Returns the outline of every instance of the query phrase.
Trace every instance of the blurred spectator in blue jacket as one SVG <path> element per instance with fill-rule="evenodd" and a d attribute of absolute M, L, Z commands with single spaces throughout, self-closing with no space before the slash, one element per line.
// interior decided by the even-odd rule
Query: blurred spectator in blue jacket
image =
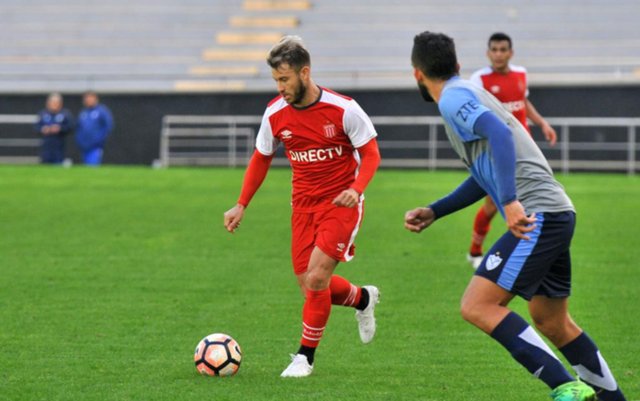
<path fill-rule="evenodd" d="M 83 99 L 83 103 L 84 107 L 81 111 L 78 117 L 76 132 L 76 141 L 81 151 L 83 160 L 86 165 L 97 166 L 101 164 L 102 160 L 104 145 L 107 137 L 113 128 L 113 119 L 110 110 L 104 105 L 100 103 L 98 96 L 95 92 L 89 91 L 84 94 Z"/>
<path fill-rule="evenodd" d="M 37 132 L 42 135 L 41 158 L 42 163 L 53 164 L 62 164 L 64 159 L 65 147 L 65 136 L 73 130 L 73 116 L 68 110 L 63 108 L 63 97 L 58 93 L 51 93 L 47 99 L 45 109 L 39 112 L 36 128 Z"/>

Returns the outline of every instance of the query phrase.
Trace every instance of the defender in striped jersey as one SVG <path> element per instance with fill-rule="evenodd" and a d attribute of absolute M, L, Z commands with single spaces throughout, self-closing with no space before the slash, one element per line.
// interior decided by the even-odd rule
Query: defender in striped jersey
<path fill-rule="evenodd" d="M 303 329 L 300 347 L 289 366 L 282 372 L 281 377 L 304 377 L 312 373 L 315 352 L 327 323 L 332 304 L 355 307 L 361 341 L 367 344 L 372 340 L 376 329 L 374 309 L 379 300 L 379 290 L 374 286 L 355 286 L 344 278 L 333 273 L 340 261 L 349 261 L 354 257 L 354 242 L 362 221 L 364 210 L 364 191 L 379 165 L 380 157 L 376 139 L 377 134 L 369 118 L 355 100 L 316 85 L 310 75 L 310 55 L 297 36 L 285 36 L 272 49 L 267 60 L 280 95 L 270 102 L 265 112 L 256 140 L 256 148 L 246 172 L 241 193 L 236 205 L 224 214 L 224 224 L 229 233 L 236 230 L 251 199 L 265 178 L 277 147 L 282 144 L 292 169 L 292 242 L 291 249 L 294 272 L 305 298 L 303 310 Z"/>

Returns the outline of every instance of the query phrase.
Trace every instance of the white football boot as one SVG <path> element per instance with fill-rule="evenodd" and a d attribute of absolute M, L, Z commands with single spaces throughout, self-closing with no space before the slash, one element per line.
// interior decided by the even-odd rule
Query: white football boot
<path fill-rule="evenodd" d="M 482 255 L 478 256 L 472 256 L 471 254 L 467 254 L 467 260 L 471 265 L 474 270 L 478 270 L 477 269 L 480 265 L 483 259 L 483 257 Z"/>
<path fill-rule="evenodd" d="M 355 316 L 358 323 L 360 337 L 362 342 L 366 344 L 372 341 L 376 331 L 376 323 L 374 313 L 375 306 L 380 302 L 380 294 L 378 288 L 374 286 L 363 286 L 367 291 L 369 295 L 369 300 L 368 304 L 364 310 L 356 310 Z"/>
<path fill-rule="evenodd" d="M 309 364 L 308 360 L 306 356 L 301 354 L 291 354 L 292 361 L 288 367 L 281 373 L 281 377 L 305 377 L 311 374 L 313 369 L 313 365 Z"/>

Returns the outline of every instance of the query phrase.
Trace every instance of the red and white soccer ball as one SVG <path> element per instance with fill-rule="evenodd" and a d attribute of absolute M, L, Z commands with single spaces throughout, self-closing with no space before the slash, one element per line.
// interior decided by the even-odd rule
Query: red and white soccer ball
<path fill-rule="evenodd" d="M 242 359 L 242 353 L 239 345 L 230 335 L 219 333 L 214 333 L 203 338 L 198 344 L 195 350 L 194 360 L 196 368 L 202 375 L 213 376 L 231 376 L 237 373 Z"/>

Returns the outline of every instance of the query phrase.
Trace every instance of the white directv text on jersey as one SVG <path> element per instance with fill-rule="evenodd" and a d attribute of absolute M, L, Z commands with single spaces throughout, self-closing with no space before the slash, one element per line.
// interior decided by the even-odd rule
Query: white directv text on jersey
<path fill-rule="evenodd" d="M 324 161 L 328 159 L 331 160 L 340 156 L 343 154 L 343 148 L 341 145 L 336 147 L 321 149 L 312 149 L 305 151 L 289 151 L 290 158 L 292 161 L 305 162 L 315 162 Z"/>

